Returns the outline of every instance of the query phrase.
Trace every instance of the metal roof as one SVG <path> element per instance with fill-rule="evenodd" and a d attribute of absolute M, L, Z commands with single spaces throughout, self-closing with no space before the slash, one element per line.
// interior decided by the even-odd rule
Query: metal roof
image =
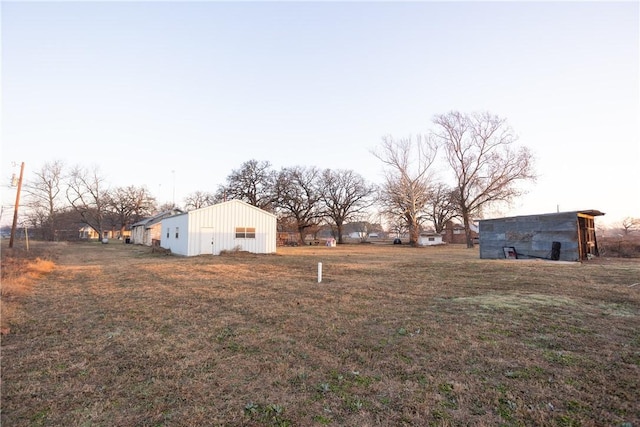
<path fill-rule="evenodd" d="M 582 211 L 577 211 L 577 213 L 582 214 L 593 216 L 603 216 L 606 214 L 598 210 L 584 210 Z"/>
<path fill-rule="evenodd" d="M 606 214 L 596 209 L 591 209 L 589 210 L 570 211 L 556 212 L 547 213 L 539 214 L 535 214 L 521 215 L 506 217 L 490 218 L 478 220 L 481 221 L 488 221 L 508 219 L 513 218 L 517 218 L 539 216 L 551 216 L 560 215 L 573 214 L 578 215 L 578 214 L 590 216 L 602 216 Z"/>

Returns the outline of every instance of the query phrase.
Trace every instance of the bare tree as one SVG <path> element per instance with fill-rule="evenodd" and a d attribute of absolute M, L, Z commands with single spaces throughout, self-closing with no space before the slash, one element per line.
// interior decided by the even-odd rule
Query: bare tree
<path fill-rule="evenodd" d="M 226 185 L 220 186 L 216 194 L 216 200 L 220 201 L 232 199 L 242 200 L 252 205 L 265 210 L 273 211 L 273 190 L 276 177 L 276 173 L 272 171 L 270 162 L 264 161 L 251 160 L 242 164 L 240 169 L 235 170 L 228 176 Z"/>
<path fill-rule="evenodd" d="M 286 221 L 294 220 L 299 235 L 300 243 L 304 245 L 304 236 L 307 230 L 320 224 L 323 214 L 319 205 L 321 195 L 318 186 L 318 180 L 320 173 L 317 168 L 307 168 L 299 167 L 284 168 L 279 172 L 275 184 L 276 205 L 281 217 Z"/>
<path fill-rule="evenodd" d="M 399 238 L 409 231 L 408 229 L 406 221 L 403 217 L 397 216 L 390 218 L 389 231 L 396 234 L 396 238 Z"/>
<path fill-rule="evenodd" d="M 64 207 L 62 199 L 64 164 L 61 160 L 55 160 L 50 162 L 46 162 L 39 170 L 35 171 L 34 178 L 25 184 L 24 189 L 28 196 L 27 204 L 30 208 L 32 212 L 30 216 L 33 225 L 41 228 L 43 232 L 43 238 L 46 240 L 55 240 L 56 236 L 56 213 Z"/>
<path fill-rule="evenodd" d="M 432 134 L 435 140 L 443 148 L 447 160 L 455 176 L 455 187 L 459 212 L 463 220 L 466 234 L 467 247 L 473 247 L 470 225 L 473 216 L 478 214 L 483 207 L 497 202 L 508 202 L 525 192 L 517 184 L 529 180 L 535 180 L 533 169 L 533 156 L 525 146 L 515 150 L 511 147 L 517 139 L 506 120 L 490 113 L 463 114 L 456 111 L 436 116 L 433 120 L 437 128 Z"/>
<path fill-rule="evenodd" d="M 177 209 L 179 210 L 173 202 L 166 202 L 158 206 L 156 212 L 158 213 L 167 211 L 171 211 L 175 209 Z"/>
<path fill-rule="evenodd" d="M 414 143 L 411 137 L 396 140 L 390 136 L 385 136 L 382 142 L 381 152 L 373 152 L 373 155 L 383 162 L 385 169 L 385 182 L 381 185 L 380 200 L 384 213 L 390 218 L 402 217 L 406 223 L 409 233 L 409 243 L 417 246 L 421 225 L 426 219 L 425 210 L 429 197 L 430 169 L 436 157 L 437 148 L 425 138 L 418 136 Z"/>
<path fill-rule="evenodd" d="M 370 233 L 375 230 L 375 226 L 372 222 L 372 217 L 370 213 L 366 212 L 362 212 L 362 213 L 354 217 L 354 221 L 349 223 L 347 227 L 354 231 L 362 243 L 367 242 L 369 238 Z"/>
<path fill-rule="evenodd" d="M 458 206 L 456 202 L 458 199 L 455 191 L 447 185 L 443 183 L 435 183 L 429 190 L 429 197 L 426 208 L 426 216 L 432 223 L 436 233 L 441 233 L 444 229 L 447 223 L 458 216 Z"/>
<path fill-rule="evenodd" d="M 373 198 L 375 187 L 367 183 L 362 176 L 350 170 L 333 170 L 327 169 L 322 172 L 320 179 L 320 200 L 324 203 L 325 216 L 333 222 L 337 230 L 337 235 L 338 243 L 343 243 L 343 226 L 346 222 L 351 220 L 365 212 L 373 203 Z"/>
<path fill-rule="evenodd" d="M 621 223 L 621 227 L 625 236 L 628 235 L 633 232 L 640 230 L 640 218 L 627 217 L 623 219 Z"/>
<path fill-rule="evenodd" d="M 68 178 L 68 184 L 66 193 L 67 199 L 75 211 L 80 217 L 83 223 L 90 227 L 99 234 L 100 238 L 104 237 L 105 225 L 105 220 L 109 212 L 109 194 L 105 179 L 100 173 L 96 166 L 91 170 L 75 166 L 72 170 Z"/>
<path fill-rule="evenodd" d="M 67 205 L 67 206 L 57 211 L 55 215 L 56 231 L 56 240 L 75 240 L 79 238 L 79 229 L 84 225 L 81 219 L 75 210 L 71 206 Z"/>
<path fill-rule="evenodd" d="M 113 224 L 120 229 L 120 236 L 124 235 L 125 229 L 142 218 L 150 216 L 156 207 L 156 200 L 145 187 L 127 186 L 129 187 L 119 187 L 110 192 L 108 196 L 108 205 L 110 213 L 113 218 Z"/>
<path fill-rule="evenodd" d="M 186 210 L 199 209 L 205 207 L 210 206 L 216 203 L 216 198 L 212 193 L 199 191 L 195 191 L 187 196 L 184 201 Z"/>

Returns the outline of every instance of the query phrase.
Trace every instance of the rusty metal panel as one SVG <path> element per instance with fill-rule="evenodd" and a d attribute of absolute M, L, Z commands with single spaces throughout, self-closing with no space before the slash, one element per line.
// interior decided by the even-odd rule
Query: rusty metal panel
<path fill-rule="evenodd" d="M 565 213 L 534 215 L 485 220 L 480 220 L 480 258 L 487 259 L 497 259 L 504 258 L 503 247 L 514 247 L 518 254 L 518 258 L 535 258 L 550 259 L 553 242 L 561 243 L 560 260 L 573 261 L 579 261 L 577 212 L 563 212 Z"/>

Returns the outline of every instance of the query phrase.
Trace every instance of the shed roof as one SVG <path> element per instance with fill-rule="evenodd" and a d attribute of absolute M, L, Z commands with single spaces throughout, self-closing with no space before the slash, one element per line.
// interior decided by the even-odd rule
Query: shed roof
<path fill-rule="evenodd" d="M 554 216 L 572 214 L 578 215 L 579 214 L 590 216 L 602 216 L 606 214 L 596 209 L 589 209 L 591 210 L 568 211 L 562 212 L 558 212 L 539 214 L 522 215 L 516 216 L 485 219 L 479 220 L 480 221 L 486 221 L 501 220 L 515 218 L 522 218 L 536 216 Z"/>
<path fill-rule="evenodd" d="M 163 219 L 169 216 L 175 215 L 177 211 L 177 213 L 182 213 L 182 210 L 178 209 L 174 209 L 170 210 L 166 210 L 155 215 L 150 217 L 145 218 L 131 225 L 131 227 L 143 226 L 148 227 L 154 224 L 159 222 Z"/>
<path fill-rule="evenodd" d="M 605 213 L 598 210 L 592 210 L 594 209 L 590 210 L 577 211 L 577 213 L 582 214 L 593 216 L 604 216 L 605 214 Z"/>
<path fill-rule="evenodd" d="M 259 208 L 244 201 L 239 199 L 232 199 L 227 201 L 192 210 L 184 213 L 185 214 L 190 214 L 194 212 L 213 209 L 217 209 L 224 205 L 230 204 L 241 205 L 245 207 L 270 216 L 276 217 L 276 215 L 263 209 Z"/>

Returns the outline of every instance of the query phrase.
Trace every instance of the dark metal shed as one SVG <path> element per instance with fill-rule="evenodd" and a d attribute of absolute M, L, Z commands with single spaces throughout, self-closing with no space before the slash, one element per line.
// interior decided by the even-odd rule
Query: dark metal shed
<path fill-rule="evenodd" d="M 595 231 L 594 218 L 605 214 L 597 210 L 576 211 L 481 220 L 479 222 L 479 236 L 480 258 L 487 259 L 497 259 L 509 257 L 551 259 L 569 261 L 580 261 L 599 255 Z"/>

